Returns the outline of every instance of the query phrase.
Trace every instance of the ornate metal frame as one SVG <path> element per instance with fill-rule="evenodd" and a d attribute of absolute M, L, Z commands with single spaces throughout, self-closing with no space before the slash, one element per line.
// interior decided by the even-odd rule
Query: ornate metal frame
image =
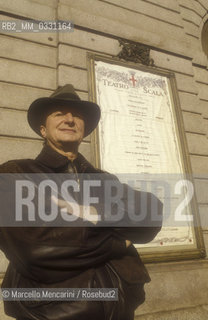
<path fill-rule="evenodd" d="M 136 63 L 140 63 L 147 66 L 154 66 L 154 61 L 151 57 L 150 59 L 150 48 L 146 46 L 141 44 L 128 41 L 121 39 L 119 39 L 119 44 L 122 48 L 122 50 L 118 53 L 117 57 L 122 60 Z"/>

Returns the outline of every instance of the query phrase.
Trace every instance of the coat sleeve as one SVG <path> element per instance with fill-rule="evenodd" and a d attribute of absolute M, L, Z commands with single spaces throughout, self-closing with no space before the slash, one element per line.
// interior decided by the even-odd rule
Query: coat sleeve
<path fill-rule="evenodd" d="M 161 201 L 153 194 L 149 192 L 143 191 L 139 191 L 135 190 L 128 185 L 120 182 L 116 176 L 110 174 L 106 174 L 104 180 L 109 180 L 113 181 L 112 185 L 119 190 L 120 188 L 120 195 L 117 202 L 116 200 L 109 206 L 109 201 L 106 196 L 106 194 L 103 195 L 104 202 L 102 205 L 102 210 L 109 218 L 109 210 L 111 217 L 119 212 L 121 217 L 118 221 L 114 222 L 109 221 L 107 222 L 108 226 L 112 226 L 115 234 L 123 239 L 127 239 L 135 243 L 147 243 L 153 240 L 157 234 L 161 229 L 162 225 L 162 221 L 163 215 L 162 216 L 163 205 Z M 112 189 L 112 193 L 119 192 Z M 106 212 L 106 207 L 108 208 Z M 105 217 L 104 219 L 106 224 Z"/>
<path fill-rule="evenodd" d="M 123 227 L 116 227 L 115 232 L 124 238 L 130 240 L 135 243 L 147 243 L 153 240 L 157 234 L 161 230 L 162 224 L 162 215 L 163 205 L 161 201 L 155 196 L 151 193 L 147 192 L 143 192 L 132 190 L 135 199 L 134 203 L 131 203 L 131 200 L 128 199 L 125 193 L 123 198 L 124 204 L 124 209 L 123 224 L 122 222 Z M 125 187 L 128 189 L 129 187 Z"/>

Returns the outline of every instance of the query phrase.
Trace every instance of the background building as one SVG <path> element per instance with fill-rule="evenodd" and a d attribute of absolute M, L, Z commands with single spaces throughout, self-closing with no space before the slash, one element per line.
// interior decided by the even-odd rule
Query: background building
<path fill-rule="evenodd" d="M 118 38 L 146 45 L 150 48 L 150 57 L 154 59 L 155 66 L 175 73 L 188 148 L 188 152 L 193 172 L 196 176 L 195 180 L 198 206 L 201 216 L 208 215 L 208 182 L 207 178 L 208 168 L 208 0 L 47 0 L 0 0 L 0 19 L 12 21 L 30 19 L 35 19 L 43 21 L 60 19 L 73 21 L 75 27 L 73 32 L 47 33 L 24 32 L 20 33 L 0 32 L 0 148 L 1 152 L 0 159 L 1 163 L 14 158 L 31 158 L 36 156 L 42 147 L 42 141 L 29 127 L 26 120 L 27 108 L 33 100 L 39 97 L 50 95 L 57 86 L 72 82 L 82 99 L 88 100 L 87 52 L 95 52 L 107 57 L 116 57 L 120 50 Z M 137 310 L 136 315 L 140 320 L 198 319 L 207 319 L 208 313 L 208 259 L 203 259 L 147 264 L 153 282 L 146 286 L 147 298 L 145 304 Z M 91 140 L 87 137 L 81 147 L 81 151 L 91 161 L 91 155 L 90 148 Z M 0 271 L 3 276 L 7 262 L 1 254 Z M 204 228 L 203 234 L 208 254 L 208 229 Z M 1 301 L 1 320 L 9 319 L 4 315 Z"/>

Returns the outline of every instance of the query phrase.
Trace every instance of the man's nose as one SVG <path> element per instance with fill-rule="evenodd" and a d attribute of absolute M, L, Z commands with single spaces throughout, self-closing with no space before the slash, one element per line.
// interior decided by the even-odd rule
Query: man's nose
<path fill-rule="evenodd" d="M 74 118 L 72 113 L 71 112 L 67 112 L 69 113 L 66 113 L 64 118 L 66 122 L 70 123 L 74 123 Z"/>

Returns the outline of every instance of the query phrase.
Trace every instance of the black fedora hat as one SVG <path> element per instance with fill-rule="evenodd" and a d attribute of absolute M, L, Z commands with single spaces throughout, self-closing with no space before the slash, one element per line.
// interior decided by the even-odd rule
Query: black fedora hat
<path fill-rule="evenodd" d="M 50 97 L 45 97 L 36 99 L 30 106 L 28 110 L 28 122 L 30 126 L 37 134 L 41 136 L 40 131 L 40 127 L 44 120 L 46 115 L 53 107 L 58 105 L 63 106 L 70 106 L 76 108 L 82 114 L 85 124 L 85 136 L 89 135 L 96 127 L 99 121 L 100 117 L 100 110 L 99 106 L 95 103 L 81 100 L 75 91 L 74 87 L 70 83 L 56 89 Z"/>

